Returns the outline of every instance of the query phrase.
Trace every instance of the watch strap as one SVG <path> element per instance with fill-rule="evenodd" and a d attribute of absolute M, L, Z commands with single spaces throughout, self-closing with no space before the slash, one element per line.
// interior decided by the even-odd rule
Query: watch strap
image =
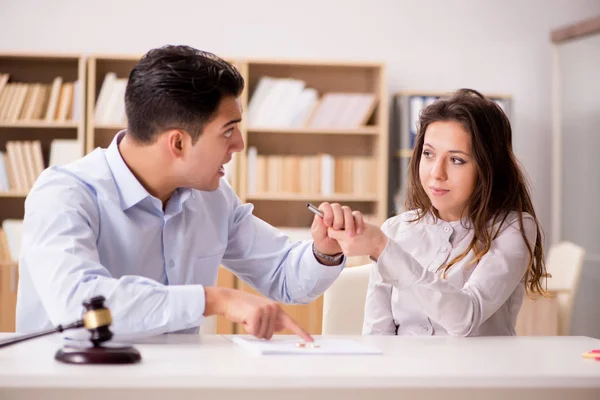
<path fill-rule="evenodd" d="M 316 256 L 320 258 L 331 262 L 335 262 L 340 261 L 343 257 L 344 256 L 343 252 L 342 252 L 332 255 L 323 254 L 316 249 L 313 242 L 312 248 L 313 252 Z"/>

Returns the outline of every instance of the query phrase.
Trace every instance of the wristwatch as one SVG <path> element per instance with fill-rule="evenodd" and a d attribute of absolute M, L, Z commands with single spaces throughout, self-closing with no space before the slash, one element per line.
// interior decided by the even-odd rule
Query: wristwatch
<path fill-rule="evenodd" d="M 343 252 L 342 252 L 332 255 L 323 254 L 316 249 L 313 241 L 312 249 L 314 254 L 319 258 L 332 262 L 338 262 L 342 259 L 344 255 Z"/>

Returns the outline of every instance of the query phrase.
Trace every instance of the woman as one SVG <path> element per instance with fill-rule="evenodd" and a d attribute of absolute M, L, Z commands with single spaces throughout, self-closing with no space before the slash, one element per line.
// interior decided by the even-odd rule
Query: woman
<path fill-rule="evenodd" d="M 410 179 L 405 213 L 387 220 L 381 228 L 366 224 L 365 231 L 353 235 L 329 228 L 329 237 L 338 240 L 346 256 L 367 254 L 374 260 L 366 302 L 363 334 L 482 336 L 487 335 L 515 335 L 516 318 L 522 304 L 524 293 L 544 293 L 542 283 L 545 273 L 540 227 L 533 208 L 528 187 L 512 150 L 510 123 L 500 107 L 474 90 L 461 89 L 448 99 L 441 99 L 424 109 L 419 119 L 419 130 L 410 167 Z"/>

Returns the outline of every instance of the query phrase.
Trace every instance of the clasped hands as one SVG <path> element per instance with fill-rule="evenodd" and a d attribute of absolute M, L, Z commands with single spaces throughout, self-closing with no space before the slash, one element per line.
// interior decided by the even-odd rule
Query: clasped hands
<path fill-rule="evenodd" d="M 336 203 L 330 204 L 325 202 L 318 207 L 323 213 L 323 217 L 315 215 L 311 228 L 315 249 L 319 252 L 326 255 L 334 255 L 342 252 L 347 256 L 367 255 L 377 260 L 387 244 L 388 239 L 378 226 L 366 222 L 359 211 L 353 211 L 348 207 Z M 306 341 L 313 342 L 312 336 L 287 314 L 279 304 L 274 301 L 239 290 L 219 287 L 205 287 L 205 316 L 214 315 L 220 315 L 234 322 L 240 323 L 248 333 L 259 338 L 270 339 L 274 333 L 286 329 L 291 331 Z"/>
<path fill-rule="evenodd" d="M 388 239 L 378 226 L 365 221 L 361 211 L 353 211 L 347 206 L 342 206 L 337 203 L 331 203 L 324 202 L 318 207 L 323 213 L 323 217 L 315 215 L 311 228 L 315 249 L 321 253 L 331 255 L 342 252 L 347 256 L 354 256 L 367 255 L 374 259 L 378 259 L 381 253 L 387 245 Z"/>

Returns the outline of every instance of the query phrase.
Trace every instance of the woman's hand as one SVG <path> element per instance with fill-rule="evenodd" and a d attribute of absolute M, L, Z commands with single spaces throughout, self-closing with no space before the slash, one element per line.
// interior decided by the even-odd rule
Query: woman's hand
<path fill-rule="evenodd" d="M 336 230 L 352 237 L 362 233 L 365 225 L 362 214 L 358 211 L 352 211 L 349 207 L 334 203 L 330 204 L 326 202 L 320 205 L 319 208 L 323 213 L 323 217 L 315 216 L 311 227 L 311 231 L 315 246 L 315 249 L 324 254 L 331 255 L 339 253 L 343 251 L 338 241 L 331 237 L 328 233 L 329 230 Z"/>
<path fill-rule="evenodd" d="M 365 222 L 363 232 L 352 235 L 343 230 L 337 230 L 330 227 L 327 232 L 329 238 L 336 240 L 343 252 L 347 256 L 356 256 L 367 255 L 376 261 L 385 248 L 388 242 L 388 238 L 381 230 L 378 226 Z"/>

